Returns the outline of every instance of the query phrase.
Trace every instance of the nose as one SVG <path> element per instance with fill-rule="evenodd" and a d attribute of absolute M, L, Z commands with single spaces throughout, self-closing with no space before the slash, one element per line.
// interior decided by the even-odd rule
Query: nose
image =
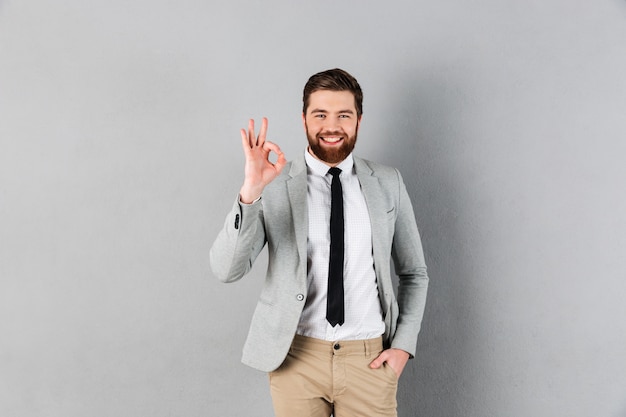
<path fill-rule="evenodd" d="M 340 125 L 337 119 L 331 118 L 327 118 L 324 122 L 324 130 L 326 130 L 330 132 L 338 132 L 342 129 L 340 129 Z"/>

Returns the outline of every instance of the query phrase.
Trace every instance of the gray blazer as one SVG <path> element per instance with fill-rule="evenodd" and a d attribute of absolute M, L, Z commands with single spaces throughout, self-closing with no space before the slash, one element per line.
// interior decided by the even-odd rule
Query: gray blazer
<path fill-rule="evenodd" d="M 268 267 L 264 285 L 254 313 L 243 352 L 242 363 L 266 372 L 276 370 L 286 357 L 296 330 L 307 296 L 307 167 L 303 156 L 287 164 L 278 177 L 266 187 L 260 200 L 250 205 L 235 203 L 210 251 L 210 264 L 215 275 L 224 282 L 233 282 L 243 277 L 250 269 L 255 259 L 266 244 L 268 248 Z M 372 231 L 374 264 L 385 325 L 384 346 L 402 349 L 414 356 L 426 299 L 428 280 L 421 243 L 410 200 L 399 172 L 395 169 L 354 157 L 354 165 L 369 211 Z M 397 298 L 394 293 L 391 272 L 391 258 L 399 279 Z"/>

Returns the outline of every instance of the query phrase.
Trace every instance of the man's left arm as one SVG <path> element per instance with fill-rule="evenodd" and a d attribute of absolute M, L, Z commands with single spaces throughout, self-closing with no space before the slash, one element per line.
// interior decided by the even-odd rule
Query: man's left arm
<path fill-rule="evenodd" d="M 401 176 L 398 171 L 398 212 L 396 220 L 392 249 L 392 254 L 395 270 L 399 278 L 397 298 L 399 309 L 396 331 L 391 342 L 391 348 L 384 351 L 377 359 L 372 362 L 371 367 L 376 368 L 386 362 L 400 375 L 409 358 L 415 357 L 417 339 L 423 317 L 426 299 L 428 283 L 428 276 L 420 237 L 416 222 L 412 205 Z"/>

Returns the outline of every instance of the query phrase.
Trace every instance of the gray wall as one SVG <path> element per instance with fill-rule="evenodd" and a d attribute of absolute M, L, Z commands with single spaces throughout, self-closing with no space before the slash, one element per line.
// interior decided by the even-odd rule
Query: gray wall
<path fill-rule="evenodd" d="M 403 375 L 399 394 L 400 416 L 449 417 L 626 417 L 626 163 L 626 2 L 614 0 L 334 2 L 214 2 L 194 0 L 31 1 L 0 0 L 0 416 L 271 416 L 266 376 L 239 363 L 241 348 L 262 279 L 266 259 L 263 255 L 248 278 L 232 286 L 218 283 L 208 269 L 208 250 L 244 177 L 238 129 L 251 117 L 269 117 L 271 138 L 292 158 L 305 150 L 299 110 L 302 85 L 313 72 L 337 66 L 349 70 L 360 80 L 365 92 L 364 118 L 357 154 L 399 167 L 405 176 L 423 235 L 432 284 L 417 357 Z"/>

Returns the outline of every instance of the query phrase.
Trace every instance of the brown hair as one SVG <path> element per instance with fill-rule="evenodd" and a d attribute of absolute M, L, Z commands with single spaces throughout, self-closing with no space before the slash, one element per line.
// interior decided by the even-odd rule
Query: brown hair
<path fill-rule="evenodd" d="M 344 70 L 337 68 L 320 72 L 310 77 L 304 88 L 303 95 L 303 113 L 306 113 L 309 103 L 309 98 L 312 93 L 319 90 L 342 91 L 349 91 L 353 94 L 358 117 L 362 116 L 362 108 L 363 94 L 360 86 L 355 78 Z"/>

